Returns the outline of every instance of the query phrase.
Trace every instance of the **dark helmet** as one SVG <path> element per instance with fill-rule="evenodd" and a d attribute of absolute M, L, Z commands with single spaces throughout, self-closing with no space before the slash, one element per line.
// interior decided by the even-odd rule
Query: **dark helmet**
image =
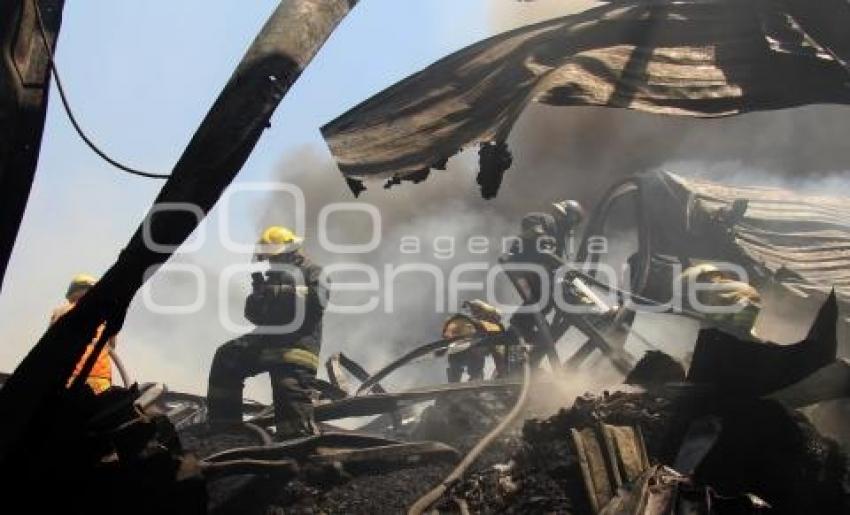
<path fill-rule="evenodd" d="M 554 210 L 560 222 L 564 224 L 568 227 L 574 227 L 579 225 L 585 218 L 585 211 L 579 202 L 572 200 L 565 200 L 553 204 Z"/>
<path fill-rule="evenodd" d="M 524 216 L 520 224 L 522 238 L 536 238 L 553 233 L 556 227 L 554 218 L 550 214 L 534 212 Z"/>

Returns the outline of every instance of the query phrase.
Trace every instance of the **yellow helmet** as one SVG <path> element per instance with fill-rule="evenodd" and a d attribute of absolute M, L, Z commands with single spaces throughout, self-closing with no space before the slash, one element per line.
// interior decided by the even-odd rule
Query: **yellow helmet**
<path fill-rule="evenodd" d="M 725 271 L 710 263 L 703 263 L 689 268 L 682 273 L 680 277 L 683 282 L 683 287 L 687 288 L 691 282 L 710 283 L 717 285 L 717 289 L 699 292 L 698 296 L 703 303 L 713 306 L 726 306 L 738 303 L 745 303 L 760 305 L 761 298 L 757 289 L 748 283 L 738 279 L 735 274 Z"/>
<path fill-rule="evenodd" d="M 443 338 L 452 338 L 472 336 L 479 332 L 475 324 L 468 316 L 461 314 L 457 314 L 448 318 L 444 323 L 442 333 Z"/>
<path fill-rule="evenodd" d="M 264 230 L 257 244 L 257 249 L 255 253 L 255 259 L 261 261 L 280 254 L 293 252 L 299 249 L 303 242 L 303 238 L 299 237 L 291 230 L 282 226 L 270 226 Z"/>
<path fill-rule="evenodd" d="M 500 323 L 502 318 L 502 313 L 495 307 L 480 299 L 475 299 L 473 300 L 464 302 L 463 307 L 469 311 L 472 316 L 481 320 L 486 320 L 491 322 Z"/>
<path fill-rule="evenodd" d="M 86 274 L 77 274 L 72 279 L 68 287 L 66 294 L 66 298 L 70 298 L 75 293 L 91 288 L 98 281 L 93 276 Z"/>

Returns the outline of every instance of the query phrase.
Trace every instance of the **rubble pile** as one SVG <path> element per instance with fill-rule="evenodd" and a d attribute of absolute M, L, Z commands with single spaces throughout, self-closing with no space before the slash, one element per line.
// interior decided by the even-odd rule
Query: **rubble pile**
<path fill-rule="evenodd" d="M 847 513 L 850 508 L 848 490 L 848 470 L 845 454 L 836 442 L 821 435 L 804 415 L 769 401 L 753 401 L 732 406 L 722 413 L 723 429 L 716 444 L 696 472 L 695 476 L 698 481 L 712 486 L 721 493 L 751 492 L 766 500 L 772 507 L 771 514 L 834 513 Z"/>
<path fill-rule="evenodd" d="M 208 507 L 211 512 L 222 512 L 245 510 L 249 512 L 262 509 L 277 488 L 273 478 L 254 475 L 234 475 L 206 481 Z M 207 424 L 198 424 L 187 428 L 180 432 L 180 439 L 184 448 L 202 459 L 225 450 L 264 444 L 264 439 L 259 430 L 253 431 L 247 426 L 235 425 L 225 428 L 211 429 Z"/>
<path fill-rule="evenodd" d="M 411 438 L 418 440 L 434 440 L 446 443 L 464 452 L 472 448 L 482 436 L 495 426 L 508 411 L 515 400 L 511 395 L 503 396 L 488 394 L 466 394 L 447 399 L 442 399 L 423 412 L 418 423 L 411 434 Z M 503 437 L 496 446 L 507 443 L 508 439 Z"/>
<path fill-rule="evenodd" d="M 572 430 L 605 425 L 639 427 L 650 463 L 674 468 L 682 444 L 690 437 L 690 424 L 707 416 L 718 419 L 720 432 L 696 470 L 687 472 L 694 485 L 707 487 L 721 499 L 760 499 L 771 506 L 770 514 L 803 513 L 835 514 L 846 513 L 849 499 L 847 458 L 837 443 L 821 435 L 804 415 L 771 401 L 698 402 L 658 390 L 604 392 L 600 395 L 585 394 L 551 417 L 531 420 L 500 437 L 482 456 L 465 480 L 453 486 L 435 508 L 443 513 L 544 513 L 595 514 L 590 503 Z M 247 494 L 257 500 L 262 489 L 272 488 L 263 505 L 254 504 L 251 513 L 286 514 L 341 513 L 404 513 L 415 500 L 446 477 L 453 467 L 451 463 L 414 464 L 402 470 L 384 471 L 377 469 L 352 477 L 341 468 L 287 482 L 270 479 L 253 482 Z M 441 401 L 426 410 L 409 436 L 413 439 L 436 439 L 454 446 L 464 454 L 491 428 L 490 424 L 510 407 L 509 397 L 462 395 L 450 401 Z M 220 482 L 209 491 L 212 499 L 223 496 L 214 489 L 231 489 L 239 484 Z M 757 508 L 748 506 L 743 511 L 725 511 L 717 504 L 717 513 L 764 513 Z M 245 495 L 238 503 L 225 503 L 246 514 Z M 742 502 L 728 504 L 741 510 Z M 214 512 L 227 513 L 225 508 Z"/>
<path fill-rule="evenodd" d="M 523 436 L 530 449 L 535 449 L 534 445 L 544 445 L 568 436 L 569 429 L 587 427 L 598 422 L 627 426 L 636 425 L 641 426 L 649 455 L 668 457 L 669 451 L 665 451 L 665 444 L 674 419 L 676 405 L 672 400 L 664 396 L 641 392 L 631 392 L 619 391 L 611 393 L 605 391 L 600 397 L 589 393 L 577 398 L 569 409 L 563 409 L 547 420 L 530 420 L 523 429 Z M 536 447 L 537 452 L 548 453 L 554 451 Z"/>
<path fill-rule="evenodd" d="M 762 513 L 768 505 L 772 514 L 843 514 L 850 508 L 850 480 L 847 457 L 837 442 L 821 434 L 804 414 L 776 400 L 754 395 L 735 395 L 731 383 L 694 381 L 681 364 L 662 352 L 649 352 L 637 363 L 617 390 L 583 394 L 553 415 L 541 416 L 540 406 L 525 408 L 526 422 L 499 435 L 478 458 L 463 479 L 451 485 L 434 508 L 443 513 L 485 513 L 656 514 L 633 507 L 651 488 L 668 514 L 710 511 L 717 514 Z M 212 490 L 240 489 L 257 502 L 263 490 L 264 503 L 254 503 L 256 513 L 404 513 L 420 496 L 445 480 L 458 460 L 439 463 L 409 460 L 399 468 L 376 466 L 355 472 L 339 461 L 296 478 L 254 478 L 250 488 L 235 482 L 211 484 L 210 499 L 217 499 L 223 494 Z M 517 401 L 516 392 L 469 391 L 441 397 L 412 421 L 386 429 L 385 437 L 408 442 L 443 442 L 464 456 L 507 415 Z M 697 370 L 714 354 L 703 352 L 696 354 Z M 733 361 L 720 368 L 728 373 L 747 361 Z M 749 349 L 747 342 L 733 340 L 735 352 Z M 242 514 L 249 502 L 220 504 L 239 507 Z"/>
<path fill-rule="evenodd" d="M 453 469 L 451 464 L 432 464 L 419 467 L 383 473 L 379 471 L 348 480 L 343 476 L 321 482 L 293 481 L 280 491 L 265 513 L 278 515 L 334 514 L 356 514 L 405 513 L 408 507 L 435 484 L 439 483 Z"/>
<path fill-rule="evenodd" d="M 342 472 L 335 476 L 293 481 L 281 490 L 266 513 L 283 514 L 343 513 L 350 514 L 403 513 L 423 494 L 444 479 L 455 466 L 452 464 L 426 464 L 401 470 L 389 471 L 374 470 L 370 473 L 351 478 Z M 412 440 L 433 440 L 449 444 L 464 453 L 470 450 L 498 421 L 510 408 L 513 397 L 488 394 L 463 394 L 447 399 L 442 399 L 425 410 L 408 436 Z M 495 443 L 479 460 L 477 469 L 489 468 L 503 461 L 518 449 L 519 433 L 517 428 Z M 449 503 L 442 507 L 445 511 L 457 511 L 458 507 Z"/>
<path fill-rule="evenodd" d="M 668 398 L 649 393 L 618 392 L 599 396 L 586 395 L 577 399 L 572 408 L 563 410 L 549 419 L 528 421 L 523 428 L 519 450 L 503 465 L 481 469 L 455 488 L 453 494 L 466 500 L 473 513 L 555 513 L 594 514 L 588 500 L 579 462 L 570 429 L 591 427 L 600 422 L 623 426 L 639 425 L 645 439 L 647 452 L 652 463 L 673 467 L 678 449 L 686 435 L 690 423 L 702 414 Z M 696 484 L 709 486 L 720 496 L 732 498 L 744 495 L 754 495 L 771 505 L 771 514 L 830 513 L 847 513 L 850 497 L 846 457 L 836 442 L 821 435 L 804 416 L 775 402 L 756 400 L 723 408 L 718 414 L 723 428 L 717 441 L 695 472 L 693 478 Z"/>
<path fill-rule="evenodd" d="M 532 420 L 505 434 L 485 452 L 475 465 L 469 479 L 458 485 L 436 508 L 445 513 L 460 512 L 459 503 L 465 503 L 472 512 L 490 512 L 525 513 L 530 512 L 587 513 L 581 476 L 569 438 L 569 428 L 583 426 L 598 420 L 626 424 L 636 423 L 646 428 L 646 434 L 653 450 L 660 449 L 672 415 L 671 402 L 662 398 L 641 393 L 616 392 L 598 397 L 587 395 L 576 400 L 575 405 L 545 420 Z M 445 478 L 454 466 L 450 464 L 428 464 L 395 471 L 377 470 L 351 478 L 342 470 L 277 485 L 277 492 L 265 509 L 257 509 L 256 513 L 293 514 L 336 513 L 403 513 L 416 499 Z M 442 401 L 427 409 L 411 435 L 413 439 L 435 439 L 451 444 L 464 454 L 492 427 L 492 423 L 510 407 L 510 397 L 501 398 L 487 395 L 463 395 L 449 401 Z M 256 482 L 249 492 L 256 498 L 261 482 Z M 232 484 L 219 483 L 215 488 L 231 488 Z M 243 514 L 247 504 L 237 504 Z M 212 490 L 209 495 L 214 498 L 221 495 Z"/>
<path fill-rule="evenodd" d="M 644 355 L 626 377 L 624 382 L 629 385 L 658 386 L 668 383 L 684 382 L 686 378 L 686 373 L 683 365 L 668 355 L 663 352 L 655 350 L 649 350 Z"/>
<path fill-rule="evenodd" d="M 464 496 L 473 512 L 488 513 L 592 513 L 587 501 L 576 451 L 570 437 L 570 429 L 590 426 L 600 421 L 620 425 L 639 425 L 643 430 L 649 454 L 656 461 L 663 453 L 665 438 L 673 423 L 674 412 L 671 400 L 644 393 L 606 392 L 601 396 L 586 395 L 576 399 L 574 405 L 545 420 L 530 420 L 524 425 L 517 451 L 505 465 L 481 470 L 457 488 L 456 495 Z"/>

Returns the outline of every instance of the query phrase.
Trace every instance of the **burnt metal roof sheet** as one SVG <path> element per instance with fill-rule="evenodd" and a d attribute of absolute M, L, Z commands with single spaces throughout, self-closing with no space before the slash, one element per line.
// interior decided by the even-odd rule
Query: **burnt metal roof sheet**
<path fill-rule="evenodd" d="M 682 189 L 687 196 L 679 196 L 679 201 L 686 201 L 690 211 L 698 201 L 702 209 L 714 210 L 728 208 L 737 200 L 747 200 L 746 209 L 741 217 L 728 228 L 728 236 L 736 247 L 748 258 L 773 274 L 784 278 L 781 282 L 793 285 L 803 291 L 812 290 L 827 292 L 834 287 L 843 297 L 850 297 L 850 197 L 803 194 L 780 188 L 731 186 L 696 178 L 687 178 L 670 173 L 661 173 L 656 176 Z"/>
<path fill-rule="evenodd" d="M 430 168 L 441 168 L 446 159 L 468 144 L 505 141 L 517 118 L 532 100 L 554 106 L 597 106 L 623 108 L 668 115 L 714 117 L 817 103 L 850 103 L 850 81 L 841 52 L 842 20 L 850 21 L 850 3 L 830 0 L 829 16 L 799 0 L 738 2 L 733 0 L 627 0 L 614 2 L 577 14 L 523 27 L 485 40 L 454 53 L 384 91 L 327 124 L 321 131 L 355 194 L 362 188 L 358 180 L 371 177 L 422 179 Z"/>

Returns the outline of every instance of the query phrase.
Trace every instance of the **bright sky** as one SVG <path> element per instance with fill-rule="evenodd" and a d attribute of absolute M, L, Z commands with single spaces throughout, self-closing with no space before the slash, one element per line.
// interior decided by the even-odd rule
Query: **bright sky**
<path fill-rule="evenodd" d="M 167 174 L 252 39 L 276 4 L 276 0 L 147 0 L 69 0 L 66 5 L 57 58 L 67 92 L 80 122 L 99 145 L 114 157 L 134 167 Z M 0 301 L 0 370 L 11 371 L 45 329 L 50 310 L 61 301 L 69 278 L 80 271 L 101 275 L 114 259 L 148 209 L 162 183 L 121 174 L 92 154 L 75 136 L 54 93 L 51 100 L 37 176 Z M 318 128 L 362 100 L 445 55 L 496 32 L 490 0 L 363 0 L 344 22 L 285 99 L 237 181 L 254 181 L 270 178 L 283 158 L 300 146 L 311 144 L 326 153 Z M 131 309 L 123 335 L 126 345 L 119 350 L 138 378 L 165 381 L 175 387 L 200 391 L 214 347 L 224 340 L 209 341 L 201 347 L 180 341 L 149 341 Z M 501 26 L 514 24 L 510 14 L 559 10 L 558 0 L 544 0 L 533 9 L 509 0 L 499 0 L 506 3 Z M 235 221 L 234 231 L 247 241 L 255 239 L 253 222 L 247 218 Z M 211 254 L 202 258 L 212 267 L 228 258 Z M 198 328 L 199 339 L 211 333 L 209 328 Z"/>

